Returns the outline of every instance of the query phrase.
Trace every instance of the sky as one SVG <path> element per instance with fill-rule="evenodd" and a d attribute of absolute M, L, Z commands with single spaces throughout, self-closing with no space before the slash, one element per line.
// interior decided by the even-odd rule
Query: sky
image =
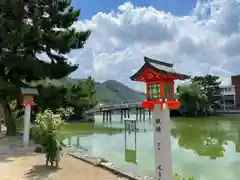
<path fill-rule="evenodd" d="M 162 10 L 166 12 L 170 12 L 176 15 L 182 16 L 183 15 L 188 15 L 195 6 L 196 4 L 196 0 L 180 0 L 182 1 L 176 0 L 134 0 L 130 1 L 122 0 L 106 0 L 102 1 L 96 0 L 72 0 L 72 4 L 75 8 L 80 9 L 81 9 L 81 14 L 80 19 L 82 20 L 87 19 L 91 19 L 92 17 L 93 16 L 99 12 L 109 13 L 112 10 L 117 10 L 118 7 L 126 2 L 130 2 L 136 6 L 143 7 L 147 7 L 151 6 L 158 10 Z"/>
<path fill-rule="evenodd" d="M 167 62 L 173 63 L 176 71 L 192 76 L 199 75 L 211 74 L 220 76 L 224 84 L 230 83 L 230 76 L 240 74 L 240 4 L 239 0 L 153 0 L 135 0 L 131 1 L 117 0 L 73 0 L 72 5 L 76 8 L 81 9 L 81 15 L 78 20 L 73 26 L 78 31 L 90 29 L 92 32 L 83 49 L 71 51 L 68 56 L 72 62 L 79 64 L 79 69 L 70 76 L 74 78 L 83 78 L 92 75 L 96 81 L 103 81 L 111 79 L 119 81 L 136 90 L 144 91 L 144 84 L 133 82 L 128 78 L 137 71 L 144 64 L 144 56 Z"/>

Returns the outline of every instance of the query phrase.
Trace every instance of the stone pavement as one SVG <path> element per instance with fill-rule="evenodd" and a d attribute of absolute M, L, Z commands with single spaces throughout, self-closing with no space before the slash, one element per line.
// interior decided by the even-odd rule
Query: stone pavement
<path fill-rule="evenodd" d="M 86 163 L 82 161 L 69 156 L 68 154 L 65 154 L 60 162 L 60 167 L 59 169 L 47 167 L 44 166 L 45 162 L 45 154 L 37 154 L 33 152 L 35 147 L 32 141 L 29 148 L 23 149 L 21 145 L 22 143 L 22 139 L 21 135 L 16 137 L 0 137 L 0 170 L 1 180 L 118 180 L 123 179 L 99 167 L 94 166 Z"/>

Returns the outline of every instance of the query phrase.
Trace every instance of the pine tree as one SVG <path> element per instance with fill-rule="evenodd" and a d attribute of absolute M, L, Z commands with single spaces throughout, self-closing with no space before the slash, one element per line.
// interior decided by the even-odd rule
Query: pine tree
<path fill-rule="evenodd" d="M 85 91 L 86 91 L 89 103 L 88 104 L 88 108 L 92 108 L 93 107 L 97 104 L 96 99 L 96 85 L 94 79 L 90 76 L 84 81 L 83 86 Z"/>
<path fill-rule="evenodd" d="M 70 0 L 0 0 L 0 70 L 0 76 L 2 80 L 16 87 L 25 86 L 30 86 L 29 82 L 47 78 L 54 79 L 62 78 L 68 75 L 77 69 L 79 65 L 71 64 L 65 55 L 73 49 L 77 49 L 82 48 L 84 44 L 90 35 L 90 31 L 82 31 L 78 32 L 71 26 L 77 21 L 80 14 L 80 10 L 74 10 Z M 42 53 L 46 54 L 51 61 L 47 62 L 40 58 Z"/>

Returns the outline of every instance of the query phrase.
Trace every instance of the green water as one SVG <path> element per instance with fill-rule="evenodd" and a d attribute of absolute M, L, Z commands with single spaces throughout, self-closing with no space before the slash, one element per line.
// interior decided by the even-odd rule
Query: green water
<path fill-rule="evenodd" d="M 172 148 L 172 154 L 173 168 L 174 172 L 178 173 L 186 177 L 193 176 L 198 180 L 238 180 L 240 177 L 240 153 L 237 152 L 240 147 L 240 119 L 235 118 L 235 120 L 223 119 L 216 119 L 180 119 L 172 120 L 172 136 L 171 140 Z M 153 176 L 154 165 L 153 134 L 151 121 L 146 118 L 145 122 L 138 122 L 137 126 L 139 130 L 136 134 L 136 158 L 137 164 L 131 163 L 125 161 L 125 143 L 124 132 L 116 134 L 92 134 L 88 136 L 82 136 L 80 134 L 64 140 L 64 144 L 70 144 L 74 145 L 76 151 L 83 151 L 91 155 L 103 157 L 122 169 L 133 172 L 139 175 L 143 175 Z M 114 116 L 112 124 L 105 124 L 105 126 L 112 127 L 124 127 L 124 124 L 120 122 L 120 116 Z M 131 137 L 135 134 L 133 133 L 127 135 L 127 144 L 135 144 L 135 140 Z M 101 123 L 101 116 L 96 116 L 96 123 Z"/>

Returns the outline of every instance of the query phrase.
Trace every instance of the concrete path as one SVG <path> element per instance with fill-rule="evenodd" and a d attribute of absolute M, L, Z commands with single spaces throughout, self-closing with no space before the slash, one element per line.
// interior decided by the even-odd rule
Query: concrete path
<path fill-rule="evenodd" d="M 82 161 L 69 156 L 70 155 L 65 154 L 61 160 L 59 169 L 47 167 L 44 166 L 45 162 L 45 158 L 44 154 L 39 154 L 33 153 L 35 147 L 32 142 L 32 145 L 28 148 L 24 150 L 21 146 L 22 137 L 2 137 L 0 140 L 0 179 L 3 180 L 118 180 L 123 179 L 107 171 L 97 167 L 93 166 Z"/>

